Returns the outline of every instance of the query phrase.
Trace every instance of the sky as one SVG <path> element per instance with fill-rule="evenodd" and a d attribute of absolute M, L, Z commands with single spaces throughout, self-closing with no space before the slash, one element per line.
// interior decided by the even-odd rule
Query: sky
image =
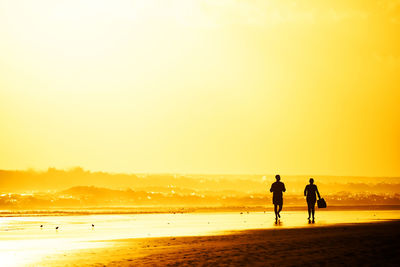
<path fill-rule="evenodd" d="M 128 173 L 143 172 L 192 173 L 307 174 L 378 176 L 400 176 L 400 1 L 184 1 L 108 1 L 0 0 L 0 169 L 36 169 L 82 167 L 86 169 Z"/>

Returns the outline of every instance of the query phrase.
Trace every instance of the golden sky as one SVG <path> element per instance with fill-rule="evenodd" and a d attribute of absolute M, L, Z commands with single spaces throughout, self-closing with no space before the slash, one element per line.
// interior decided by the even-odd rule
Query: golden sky
<path fill-rule="evenodd" d="M 46 168 L 50 166 L 65 168 L 80 165 L 87 169 L 119 172 L 255 173 L 309 174 L 387 176 L 400 176 L 400 1 L 151 1 L 53 0 L 19 1 L 0 0 L 0 169 Z"/>

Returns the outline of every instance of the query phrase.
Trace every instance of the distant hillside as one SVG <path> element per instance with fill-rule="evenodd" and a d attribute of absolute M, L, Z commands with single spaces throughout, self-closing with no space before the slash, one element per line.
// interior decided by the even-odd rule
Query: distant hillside
<path fill-rule="evenodd" d="M 151 207 L 165 210 L 167 207 L 183 207 L 187 208 L 194 207 L 262 207 L 262 208 L 271 207 L 271 194 L 254 194 L 248 195 L 227 193 L 223 191 L 219 193 L 206 191 L 188 193 L 171 191 L 166 193 L 157 191 L 135 191 L 130 189 L 124 190 L 117 190 L 97 187 L 77 186 L 58 192 L 48 193 L 22 194 L 0 194 L 0 209 L 38 209 L 61 208 L 84 208 L 82 209 L 97 207 L 101 208 L 110 207 L 122 207 L 126 208 L 133 207 Z M 391 195 L 366 193 L 362 194 L 350 194 L 346 192 L 337 193 L 324 196 L 330 206 L 344 206 L 348 205 L 352 206 L 379 205 L 400 205 L 400 194 Z M 289 194 L 285 194 L 285 206 L 301 206 L 305 207 L 305 201 L 303 195 Z"/>
<path fill-rule="evenodd" d="M 206 191 L 208 195 L 226 195 L 245 196 L 257 194 L 269 194 L 269 188 L 274 179 L 274 175 L 185 175 L 163 174 L 114 174 L 102 172 L 91 172 L 78 167 L 67 171 L 50 168 L 46 171 L 41 172 L 35 171 L 10 171 L 0 170 L 0 193 L 26 193 L 50 191 L 59 191 L 78 186 L 93 186 L 112 189 L 124 190 L 129 188 L 136 191 L 184 194 L 202 194 Z M 392 195 L 400 192 L 400 178 L 382 177 L 344 177 L 322 176 L 313 176 L 322 194 L 327 195 L 343 192 L 349 192 L 353 194 L 385 194 Z M 282 175 L 282 181 L 286 184 L 287 194 L 299 195 L 301 196 L 310 176 L 288 176 Z"/>

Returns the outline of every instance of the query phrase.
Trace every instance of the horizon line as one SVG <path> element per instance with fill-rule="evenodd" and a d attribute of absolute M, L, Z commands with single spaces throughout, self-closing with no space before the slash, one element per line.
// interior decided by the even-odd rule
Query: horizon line
<path fill-rule="evenodd" d="M 273 174 L 251 173 L 213 173 L 207 172 L 203 173 L 193 172 L 149 172 L 142 171 L 134 172 L 118 172 L 98 170 L 94 170 L 86 169 L 81 166 L 73 166 L 75 167 L 61 168 L 53 167 L 49 167 L 46 169 L 33 168 L 19 169 L 10 169 L 0 168 L 0 171 L 23 171 L 27 172 L 31 171 L 38 172 L 48 172 L 51 168 L 59 171 L 63 171 L 67 172 L 76 169 L 81 169 L 84 171 L 94 173 L 105 173 L 113 175 L 149 175 L 153 174 L 158 175 L 179 175 L 183 176 L 188 175 L 210 175 L 208 176 L 217 175 L 238 176 L 242 175 L 253 176 L 274 176 L 278 174 L 286 176 L 295 176 L 318 177 L 346 177 L 369 178 L 400 178 L 400 175 L 396 176 L 381 175 L 377 176 L 363 175 L 343 175 L 321 174 L 285 174 L 279 173 Z"/>

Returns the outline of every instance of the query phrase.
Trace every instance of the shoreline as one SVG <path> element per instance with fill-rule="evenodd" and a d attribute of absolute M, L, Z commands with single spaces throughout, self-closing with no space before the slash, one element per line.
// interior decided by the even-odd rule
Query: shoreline
<path fill-rule="evenodd" d="M 91 215 L 98 215 L 139 214 L 157 214 L 180 213 L 190 213 L 229 212 L 269 212 L 273 211 L 272 205 L 267 205 L 265 206 L 242 206 L 220 207 L 168 207 L 161 210 L 157 207 L 95 207 L 85 208 L 85 212 L 78 208 L 59 208 L 40 210 L 42 209 L 32 209 L 28 210 L 24 209 L 18 209 L 10 210 L 6 209 L 0 210 L 0 217 L 41 216 L 68 216 Z M 318 212 L 331 211 L 352 211 L 389 210 L 400 210 L 400 205 L 369 205 L 347 206 L 336 206 L 332 205 L 327 207 L 326 209 L 317 209 Z M 298 206 L 284 206 L 283 211 L 307 211 L 307 207 L 303 204 Z"/>
<path fill-rule="evenodd" d="M 39 263 L 42 266 L 83 265 L 108 266 L 141 266 L 145 265 L 162 266 L 191 266 L 195 265 L 254 266 L 279 265 L 283 266 L 306 265 L 328 265 L 332 266 L 347 265 L 377 265 L 396 266 L 400 260 L 400 220 L 394 220 L 370 223 L 363 223 L 341 224 L 326 226 L 315 225 L 308 227 L 282 229 L 278 227 L 274 229 L 259 229 L 223 232 L 217 235 L 174 237 L 134 238 L 114 240 L 93 241 L 108 244 L 101 248 L 84 249 L 61 256 L 52 255 L 48 256 Z"/>

